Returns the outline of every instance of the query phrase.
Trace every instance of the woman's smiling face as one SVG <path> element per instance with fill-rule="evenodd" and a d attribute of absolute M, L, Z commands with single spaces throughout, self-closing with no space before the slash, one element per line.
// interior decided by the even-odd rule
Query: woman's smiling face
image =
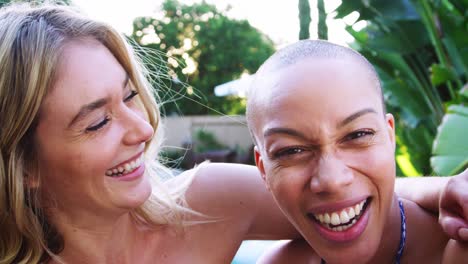
<path fill-rule="evenodd" d="M 392 116 L 384 113 L 380 94 L 375 82 L 370 76 L 368 69 L 352 60 L 338 59 L 316 59 L 308 58 L 263 77 L 268 79 L 268 86 L 261 98 L 265 100 L 255 124 L 256 137 L 259 143 L 256 153 L 257 165 L 281 209 L 319 255 L 333 263 L 364 263 L 375 253 L 379 245 L 393 197 L 393 190 L 395 173 L 394 152 L 394 125 Z"/>
<path fill-rule="evenodd" d="M 146 115 L 138 101 L 139 95 L 129 80 L 126 72 L 107 48 L 97 41 L 89 39 L 73 41 L 65 45 L 54 86 L 49 92 L 41 108 L 39 121 L 35 136 L 35 146 L 39 160 L 40 186 L 48 202 L 46 206 L 55 208 L 63 212 L 67 212 L 69 217 L 81 217 L 87 214 L 118 214 L 142 204 L 149 197 L 151 190 L 150 184 L 144 173 L 143 155 L 146 142 L 153 136 L 153 129 L 147 121 Z"/>

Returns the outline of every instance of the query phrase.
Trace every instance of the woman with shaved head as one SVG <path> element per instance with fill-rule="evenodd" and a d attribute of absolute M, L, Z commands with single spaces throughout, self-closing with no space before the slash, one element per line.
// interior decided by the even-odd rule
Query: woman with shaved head
<path fill-rule="evenodd" d="M 395 124 L 393 116 L 385 111 L 380 84 L 374 69 L 366 59 L 353 50 L 323 41 L 305 40 L 287 47 L 274 54 L 258 71 L 248 102 L 248 122 L 256 143 L 255 153 L 256 163 L 266 184 L 283 213 L 300 232 L 308 243 L 295 241 L 282 245 L 263 258 L 262 263 L 465 263 L 468 259 L 468 247 L 449 239 L 438 223 L 437 216 L 425 211 L 414 202 L 400 198 L 394 193 L 395 173 Z"/>

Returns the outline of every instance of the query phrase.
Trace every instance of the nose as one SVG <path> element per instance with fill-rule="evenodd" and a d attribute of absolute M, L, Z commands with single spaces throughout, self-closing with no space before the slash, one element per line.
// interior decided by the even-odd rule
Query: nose
<path fill-rule="evenodd" d="M 153 127 L 151 125 L 147 120 L 142 112 L 131 109 L 127 109 L 125 115 L 126 121 L 124 124 L 126 130 L 125 134 L 123 138 L 123 143 L 127 145 L 134 145 L 143 143 L 149 141 L 153 137 L 154 131 Z"/>
<path fill-rule="evenodd" d="M 343 160 L 335 154 L 327 154 L 322 157 L 315 165 L 316 166 L 313 170 L 314 172 L 311 178 L 310 183 L 310 187 L 312 191 L 317 194 L 325 194 L 334 193 L 338 191 L 343 191 L 343 188 L 350 185 L 353 181 L 354 177 L 353 171 L 349 168 Z"/>

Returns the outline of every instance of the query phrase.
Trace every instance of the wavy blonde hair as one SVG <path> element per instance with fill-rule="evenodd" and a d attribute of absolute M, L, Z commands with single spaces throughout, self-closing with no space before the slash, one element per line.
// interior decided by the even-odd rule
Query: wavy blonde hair
<path fill-rule="evenodd" d="M 52 6 L 34 7 L 23 4 L 3 8 L 0 12 L 0 118 L 1 122 L 0 139 L 0 225 L 2 229 L 0 233 L 0 263 L 34 263 L 46 261 L 62 250 L 64 243 L 59 233 L 47 220 L 38 200 L 40 188 L 28 188 L 26 177 L 38 177 L 40 187 L 40 176 L 37 171 L 37 160 L 35 154 L 33 138 L 38 121 L 39 109 L 49 89 L 53 86 L 58 63 L 65 44 L 71 41 L 86 38 L 94 38 L 108 48 L 128 74 L 131 83 L 140 93 L 142 106 L 146 111 L 149 122 L 156 131 L 156 136 L 147 144 L 146 155 L 147 172 L 152 180 L 153 193 L 145 203 L 131 213 L 134 219 L 151 225 L 172 224 L 183 226 L 185 215 L 194 212 L 186 206 L 184 197 L 185 191 L 190 183 L 190 177 L 176 188 L 169 188 L 159 176 L 170 172 L 156 160 L 162 135 L 159 125 L 160 115 L 156 101 L 139 59 L 121 35 L 108 25 L 83 17 L 69 7 Z"/>

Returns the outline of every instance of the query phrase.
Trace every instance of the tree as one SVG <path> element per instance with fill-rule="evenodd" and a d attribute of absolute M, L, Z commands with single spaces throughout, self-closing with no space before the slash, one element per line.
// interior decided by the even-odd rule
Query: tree
<path fill-rule="evenodd" d="M 299 38 L 300 40 L 305 39 L 310 39 L 310 34 L 311 12 L 310 7 L 309 0 L 299 0 L 299 15 L 300 27 Z M 317 18 L 318 23 L 317 26 L 318 38 L 326 40 L 328 39 L 328 30 L 326 22 L 327 15 L 324 8 L 324 0 L 317 0 L 318 17 Z"/>
<path fill-rule="evenodd" d="M 40 4 L 44 2 L 46 0 L 0 0 L 0 7 L 4 6 L 10 3 L 21 2 L 25 2 L 35 4 Z M 59 4 L 68 5 L 70 4 L 70 0 L 58 0 L 54 1 L 50 1 Z"/>
<path fill-rule="evenodd" d="M 355 31 L 351 25 L 347 29 L 355 38 L 354 47 L 360 51 L 376 68 L 383 83 L 383 87 L 388 109 L 396 115 L 397 123 L 397 162 L 403 174 L 409 174 L 404 168 L 406 163 L 411 165 L 420 174 L 429 175 L 433 168 L 437 174 L 449 175 L 468 167 L 468 141 L 466 134 L 468 123 L 468 88 L 462 88 L 468 77 L 468 33 L 466 12 L 468 4 L 465 0 L 454 0 L 440 1 L 434 0 L 420 1 L 398 0 L 394 1 L 376 0 L 372 1 L 351 0 L 343 2 L 337 10 L 339 19 L 357 10 L 360 14 L 359 20 L 364 20 L 369 23 L 362 31 Z"/>
<path fill-rule="evenodd" d="M 309 0 L 299 0 L 299 17 L 300 25 L 299 38 L 300 40 L 305 39 L 309 39 L 310 37 L 310 31 L 309 31 L 311 20 L 311 12 L 310 7 Z"/>
<path fill-rule="evenodd" d="M 163 17 L 159 19 L 152 17 L 142 17 L 134 19 L 134 29 L 131 38 L 141 47 L 154 56 L 146 56 L 142 59 L 154 74 L 160 74 L 153 81 L 159 95 L 164 103 L 163 110 L 167 115 L 172 113 L 188 115 L 221 113 L 226 114 L 241 114 L 245 112 L 245 99 L 231 96 L 225 97 L 218 97 L 214 95 L 214 86 L 239 78 L 244 73 L 254 73 L 257 69 L 274 51 L 273 43 L 270 39 L 253 27 L 245 20 L 236 20 L 228 17 L 214 6 L 204 2 L 187 5 L 181 3 L 176 0 L 165 0 L 163 4 Z"/>
<path fill-rule="evenodd" d="M 328 29 L 326 23 L 327 13 L 326 15 L 324 4 L 324 0 L 317 0 L 318 18 L 318 38 L 320 39 L 327 40 L 328 38 Z"/>

